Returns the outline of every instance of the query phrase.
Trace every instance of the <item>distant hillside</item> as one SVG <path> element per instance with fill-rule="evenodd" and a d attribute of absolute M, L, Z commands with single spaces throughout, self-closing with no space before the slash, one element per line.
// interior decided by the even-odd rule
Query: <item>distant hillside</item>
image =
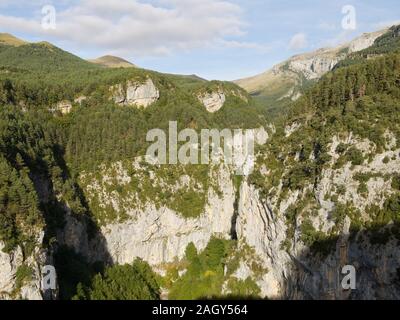
<path fill-rule="evenodd" d="M 20 46 L 27 43 L 28 42 L 22 41 L 24 40 L 19 39 L 12 35 L 7 33 L 0 33 L 0 45 L 7 45 L 16 46 Z"/>
<path fill-rule="evenodd" d="M 42 42 L 38 43 L 28 43 L 16 47 L 12 46 L 4 48 L 0 51 L 0 67 L 7 68 L 15 68 L 33 71 L 46 71 L 50 72 L 59 71 L 66 71 L 87 68 L 96 68 L 96 66 L 80 58 L 57 47 L 47 42 Z"/>
<path fill-rule="evenodd" d="M 374 33 L 367 33 L 346 44 L 335 48 L 321 49 L 314 52 L 297 55 L 275 66 L 271 69 L 259 75 L 252 77 L 233 81 L 254 96 L 267 103 L 272 103 L 276 104 L 284 100 L 297 100 L 311 84 L 333 69 L 340 61 L 346 58 L 349 54 L 363 50 L 373 45 L 375 40 L 387 32 L 388 28 Z"/>
<path fill-rule="evenodd" d="M 89 62 L 109 68 L 129 68 L 136 67 L 135 65 L 128 61 L 119 57 L 108 55 L 95 59 L 89 60 Z"/>

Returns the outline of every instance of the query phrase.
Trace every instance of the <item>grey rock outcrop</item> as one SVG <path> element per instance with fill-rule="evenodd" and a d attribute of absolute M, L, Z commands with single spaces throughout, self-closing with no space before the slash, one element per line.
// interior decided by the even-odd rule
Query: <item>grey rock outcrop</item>
<path fill-rule="evenodd" d="M 223 107 L 226 100 L 226 96 L 224 92 L 223 91 L 219 91 L 217 92 L 207 93 L 199 95 L 198 98 L 202 104 L 206 107 L 207 111 L 211 113 L 214 113 L 218 111 Z"/>
<path fill-rule="evenodd" d="M 143 83 L 132 81 L 127 81 L 126 86 L 126 90 L 123 84 L 118 84 L 111 87 L 110 90 L 113 100 L 116 104 L 142 107 L 146 108 L 155 102 L 160 98 L 160 93 L 150 78 L 149 78 Z"/>
<path fill-rule="evenodd" d="M 69 114 L 71 112 L 72 108 L 72 103 L 70 101 L 66 100 L 65 100 L 58 103 L 57 104 L 55 108 L 55 110 L 60 112 L 64 115 Z"/>
<path fill-rule="evenodd" d="M 209 90 L 197 93 L 197 98 L 204 106 L 208 112 L 213 113 L 217 112 L 224 106 L 226 101 L 228 97 L 234 97 L 239 99 L 245 103 L 248 103 L 248 98 L 243 90 L 236 88 L 229 90 L 220 85 L 219 87 L 213 90 Z"/>
<path fill-rule="evenodd" d="M 3 252 L 4 244 L 0 242 L 0 300 L 18 299 L 27 300 L 43 300 L 44 296 L 41 287 L 42 276 L 41 269 L 46 263 L 48 259 L 47 252 L 37 247 L 32 255 L 26 258 L 24 256 L 20 247 L 17 247 L 13 252 L 9 253 Z"/>
<path fill-rule="evenodd" d="M 309 58 L 296 60 L 289 62 L 289 68 L 294 72 L 303 74 L 306 79 L 311 80 L 318 79 L 322 77 L 326 73 L 332 70 L 340 60 L 340 58 L 328 57 L 323 57 L 316 56 Z"/>

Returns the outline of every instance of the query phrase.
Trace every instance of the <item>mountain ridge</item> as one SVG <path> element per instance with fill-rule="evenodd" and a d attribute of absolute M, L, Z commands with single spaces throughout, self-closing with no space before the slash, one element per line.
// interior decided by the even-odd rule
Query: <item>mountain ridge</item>
<path fill-rule="evenodd" d="M 137 67 L 136 65 L 122 58 L 115 56 L 110 55 L 107 55 L 94 59 L 87 60 L 90 62 L 94 64 L 100 65 L 104 67 L 111 68 L 128 68 Z"/>
<path fill-rule="evenodd" d="M 27 42 L 12 35 L 13 34 L 5 33 L 0 33 L 0 44 L 3 45 L 19 46 L 22 45 L 27 44 Z"/>
<path fill-rule="evenodd" d="M 381 30 L 369 33 L 365 33 L 351 41 L 333 48 L 323 48 L 310 52 L 295 55 L 288 59 L 274 66 L 270 69 L 260 74 L 250 77 L 232 81 L 240 86 L 254 96 L 264 97 L 266 102 L 275 102 L 288 98 L 291 100 L 297 100 L 303 92 L 303 87 L 307 87 L 308 81 L 314 81 L 320 78 L 329 71 L 331 71 L 340 60 L 344 59 L 348 54 L 362 50 L 372 45 L 376 39 L 387 32 L 390 28 L 386 28 Z"/>

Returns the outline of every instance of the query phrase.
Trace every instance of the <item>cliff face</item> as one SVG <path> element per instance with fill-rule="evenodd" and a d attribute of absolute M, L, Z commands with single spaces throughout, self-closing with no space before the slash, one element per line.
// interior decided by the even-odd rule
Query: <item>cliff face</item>
<path fill-rule="evenodd" d="M 220 92 L 207 93 L 203 95 L 200 95 L 198 98 L 202 104 L 206 107 L 207 111 L 212 113 L 216 112 L 222 108 L 226 100 L 226 97 L 224 92 L 220 91 Z"/>
<path fill-rule="evenodd" d="M 127 81 L 126 85 L 120 84 L 111 87 L 110 90 L 112 96 L 112 100 L 116 103 L 122 105 L 126 105 L 142 107 L 146 108 L 158 100 L 160 96 L 160 92 L 153 83 L 152 79 L 148 78 L 144 83 L 141 83 L 133 81 Z"/>
<path fill-rule="evenodd" d="M 200 251 L 206 246 L 213 234 L 223 238 L 229 238 L 231 231 L 234 212 L 235 192 L 228 167 L 222 166 L 212 173 L 219 188 L 218 192 L 212 187 L 207 190 L 208 201 L 201 215 L 194 218 L 187 218 L 167 207 L 150 201 L 145 203 L 139 208 L 132 208 L 122 220 L 107 223 L 101 227 L 101 237 L 107 252 L 98 249 L 99 238 L 88 241 L 85 226 L 71 216 L 67 219 L 67 223 L 64 231 L 60 236 L 61 243 L 74 248 L 78 252 L 88 257 L 92 262 L 110 259 L 114 263 L 123 264 L 132 262 L 135 258 L 139 257 L 153 265 L 159 265 L 183 258 L 187 245 L 193 242 Z M 104 181 L 94 180 L 88 188 L 96 186 L 93 192 L 103 193 L 107 202 L 112 203 L 117 207 L 122 208 L 122 204 L 130 201 L 132 194 L 128 194 L 124 196 L 114 193 L 107 193 L 101 186 Z M 119 175 L 114 178 L 122 180 L 126 172 L 120 167 Z M 90 201 L 95 199 L 89 197 Z"/>
<path fill-rule="evenodd" d="M 46 296 L 42 290 L 42 268 L 46 263 L 48 256 L 46 251 L 36 248 L 32 255 L 26 259 L 20 247 L 11 253 L 7 253 L 3 252 L 4 246 L 0 242 L 0 300 L 16 299 L 29 300 L 41 300 Z"/>
<path fill-rule="evenodd" d="M 232 89 L 226 88 L 222 86 L 216 86 L 218 87 L 210 88 L 205 91 L 203 90 L 197 94 L 197 98 L 204 106 L 208 112 L 213 113 L 217 112 L 224 106 L 226 101 L 228 97 L 234 97 L 240 99 L 242 103 L 248 103 L 249 101 L 244 92 L 237 88 Z"/>
<path fill-rule="evenodd" d="M 349 230 L 350 222 L 346 220 L 342 236 L 337 240 L 334 250 L 326 257 L 312 255 L 307 247 L 297 238 L 289 252 L 280 246 L 285 239 L 285 221 L 283 213 L 270 202 L 260 200 L 258 191 L 244 182 L 241 189 L 241 201 L 237 226 L 238 234 L 240 238 L 254 248 L 259 257 L 264 261 L 264 265 L 269 271 L 259 283 L 263 295 L 269 298 L 300 299 L 369 299 L 399 299 L 400 293 L 397 282 L 398 274 L 400 251 L 397 246 L 397 240 L 393 239 L 384 246 L 375 246 L 370 244 L 368 236 L 361 233 L 355 238 L 349 238 Z M 342 286 L 343 274 L 342 269 L 346 265 L 353 265 L 356 270 L 357 287 L 355 291 L 344 290 Z"/>

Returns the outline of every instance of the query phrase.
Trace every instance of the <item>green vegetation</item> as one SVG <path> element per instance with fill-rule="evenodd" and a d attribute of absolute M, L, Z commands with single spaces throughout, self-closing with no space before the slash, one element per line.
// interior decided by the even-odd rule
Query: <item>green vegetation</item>
<path fill-rule="evenodd" d="M 80 283 L 81 286 L 89 286 L 93 277 L 98 273 L 102 273 L 105 267 L 101 264 L 90 265 L 84 257 L 76 253 L 73 249 L 63 246 L 61 246 L 57 251 L 55 255 L 55 265 L 57 272 L 57 279 L 60 291 L 60 299 L 65 300 L 71 300 L 77 293 L 77 287 Z"/>
<path fill-rule="evenodd" d="M 118 265 L 106 268 L 103 274 L 98 274 L 92 279 L 89 288 L 80 283 L 77 288 L 77 295 L 72 299 L 79 300 L 160 300 L 160 290 L 156 276 L 148 264 L 140 260 L 136 260 L 132 265 Z"/>
<path fill-rule="evenodd" d="M 240 280 L 233 277 L 233 278 L 229 279 L 228 282 L 227 287 L 230 292 L 232 292 L 227 296 L 230 298 L 235 297 L 243 299 L 244 298 L 252 298 L 256 299 L 260 297 L 261 293 L 261 291 L 257 284 L 254 281 L 254 280 L 249 277 L 244 280 Z"/>
<path fill-rule="evenodd" d="M 189 264 L 186 272 L 182 277 L 177 279 L 171 286 L 170 291 L 169 298 L 172 299 L 184 300 L 188 299 L 192 300 L 202 298 L 209 298 L 213 296 L 217 296 L 221 294 L 223 282 L 224 282 L 224 268 L 225 258 L 227 257 L 230 244 L 222 240 L 214 238 L 215 239 L 211 239 L 205 250 L 200 254 L 198 254 L 193 245 L 189 245 L 186 251 L 186 258 Z"/>
<path fill-rule="evenodd" d="M 11 292 L 10 293 L 10 298 L 14 299 L 15 300 L 21 299 L 21 291 L 22 287 L 32 281 L 33 271 L 32 267 L 26 264 L 27 263 L 22 263 L 24 264 L 19 265 L 16 271 L 15 275 L 15 279 L 14 286 Z"/>
<path fill-rule="evenodd" d="M 62 204 L 68 202 L 74 213 L 79 214 L 86 213 L 76 186 L 70 178 L 63 162 L 60 158 L 58 147 L 53 138 L 49 128 L 48 132 L 43 126 L 41 117 L 34 114 L 17 111 L 13 107 L 3 106 L 0 110 L 0 166 L 1 170 L 0 179 L 0 240 L 5 242 L 4 251 L 10 252 L 17 246 L 21 247 L 27 257 L 34 247 L 42 244 L 36 243 L 38 232 L 45 227 L 46 221 L 51 220 L 48 226 L 48 237 L 54 232 L 49 228 L 56 225 L 57 215 L 56 208 L 60 208 Z M 47 199 L 43 199 L 43 194 L 49 192 Z"/>
<path fill-rule="evenodd" d="M 62 246 L 57 251 L 55 257 L 55 265 L 57 270 L 58 282 L 60 290 L 60 299 L 65 300 L 151 300 L 159 299 L 160 291 L 157 277 L 153 272 L 148 264 L 138 259 L 130 265 L 114 266 L 106 266 L 101 262 L 91 264 L 82 256 L 78 254 L 72 249 Z"/>
<path fill-rule="evenodd" d="M 33 271 L 31 267 L 25 264 L 21 264 L 18 268 L 16 272 L 15 279 L 14 294 L 18 294 L 23 285 L 32 280 Z"/>
<path fill-rule="evenodd" d="M 83 174 L 79 183 L 86 192 L 87 198 L 90 210 L 98 223 L 102 225 L 116 221 L 123 221 L 126 216 L 124 210 L 140 209 L 150 202 L 158 208 L 165 206 L 187 218 L 195 218 L 202 214 L 208 201 L 208 192 L 211 187 L 217 194 L 220 190 L 212 178 L 212 168 L 206 165 L 178 165 L 174 166 L 166 165 L 150 165 L 143 160 L 139 163 L 128 161 L 121 162 L 121 166 L 114 166 L 99 169 L 96 173 Z M 119 201 L 121 209 L 118 213 L 110 202 L 105 204 L 101 196 L 102 192 L 90 190 L 93 185 L 97 185 L 108 194 Z M 123 184 L 120 179 L 121 174 L 126 180 Z M 111 177 L 103 182 L 104 176 Z M 133 196 L 137 201 L 132 201 Z"/>
<path fill-rule="evenodd" d="M 311 251 L 314 255 L 319 254 L 325 257 L 335 250 L 337 241 L 338 241 L 338 237 L 334 235 L 328 235 L 328 236 L 324 233 L 320 231 L 316 231 L 310 220 L 307 220 L 302 223 L 301 228 L 301 238 L 304 243 L 309 246 Z"/>
<path fill-rule="evenodd" d="M 227 287 L 230 292 L 227 297 L 250 297 L 257 298 L 261 291 L 253 279 L 240 280 L 232 276 L 238 267 L 239 261 L 247 255 L 239 252 L 235 242 L 212 238 L 205 249 L 199 254 L 193 244 L 189 244 L 186 250 L 186 258 L 179 267 L 174 266 L 169 269 L 167 276 L 163 279 L 164 285 L 170 290 L 169 299 L 187 300 L 204 299 L 210 299 L 219 297 L 223 297 L 222 290 L 224 284 L 227 280 Z M 254 261 L 253 271 L 257 272 L 257 262 Z M 179 276 L 179 270 L 185 271 L 183 275 Z M 260 273 L 266 272 L 260 269 Z M 251 255 L 253 253 L 247 252 Z"/>

